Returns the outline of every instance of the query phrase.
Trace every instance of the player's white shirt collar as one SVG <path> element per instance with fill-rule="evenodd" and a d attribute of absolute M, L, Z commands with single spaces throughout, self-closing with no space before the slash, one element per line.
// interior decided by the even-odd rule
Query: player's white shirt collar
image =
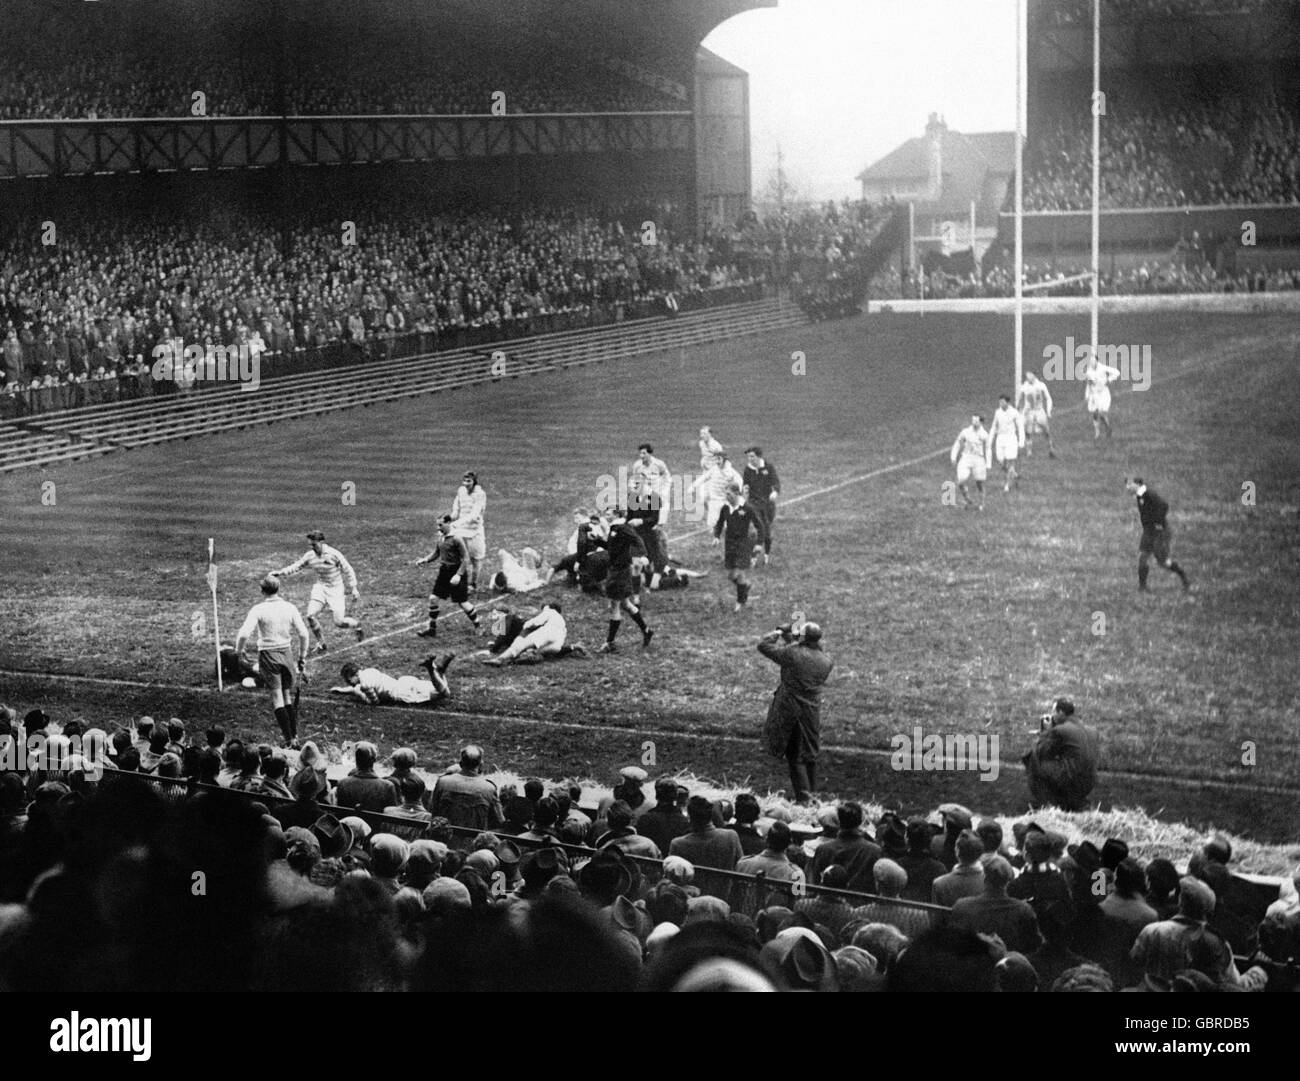
<path fill-rule="evenodd" d="M 1148 490 L 1148 485 L 1143 484 L 1138 486 L 1135 492 L 1135 496 L 1139 497 L 1143 496 Z"/>

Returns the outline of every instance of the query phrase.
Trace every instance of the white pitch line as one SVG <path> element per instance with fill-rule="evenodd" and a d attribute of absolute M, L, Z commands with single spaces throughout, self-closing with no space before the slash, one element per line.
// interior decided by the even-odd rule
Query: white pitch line
<path fill-rule="evenodd" d="M 366 638 L 328 651 L 331 655 L 335 655 L 398 635 L 415 630 L 427 623 L 427 619 L 413 624 Z M 506 594 L 492 599 L 475 608 L 476 613 L 490 608 L 506 598 L 510 594 Z M 452 617 L 454 613 L 449 612 L 439 615 L 439 620 Z"/>

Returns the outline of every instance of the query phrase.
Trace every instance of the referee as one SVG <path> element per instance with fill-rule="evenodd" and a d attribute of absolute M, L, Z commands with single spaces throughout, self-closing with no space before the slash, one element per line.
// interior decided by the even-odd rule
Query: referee
<path fill-rule="evenodd" d="M 295 670 L 292 666 L 292 637 L 295 632 L 301 642 L 296 665 L 296 677 L 302 677 L 309 643 L 309 632 L 297 608 L 279 596 L 280 582 L 275 576 L 269 575 L 261 581 L 261 590 L 266 598 L 252 607 L 238 633 L 235 646 L 236 654 L 242 658 L 247 641 L 256 632 L 258 651 L 258 671 L 271 693 L 275 718 L 288 746 L 297 747 L 297 708 L 292 699 L 295 682 Z"/>
<path fill-rule="evenodd" d="M 1135 495 L 1142 528 L 1142 536 L 1140 541 L 1138 571 L 1139 591 L 1148 591 L 1147 581 L 1150 559 L 1154 556 L 1158 564 L 1179 577 L 1185 592 L 1190 586 L 1189 579 L 1178 563 L 1171 558 L 1172 534 L 1167 522 L 1169 504 L 1153 490 L 1149 488 L 1141 477 L 1134 476 L 1126 479 L 1126 489 Z"/>

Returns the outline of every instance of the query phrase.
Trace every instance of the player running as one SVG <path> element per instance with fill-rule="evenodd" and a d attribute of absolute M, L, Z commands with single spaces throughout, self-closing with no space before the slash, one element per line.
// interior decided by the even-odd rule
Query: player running
<path fill-rule="evenodd" d="M 487 496 L 478 481 L 476 473 L 472 471 L 465 471 L 462 485 L 458 490 L 452 506 L 453 532 L 465 540 L 469 558 L 468 575 L 468 590 L 472 593 L 477 591 L 480 566 L 486 555 L 484 517 Z"/>
<path fill-rule="evenodd" d="M 1020 413 L 1012 407 L 1010 397 L 1004 394 L 999 397 L 999 405 L 995 413 L 989 434 L 992 440 L 994 454 L 1004 473 L 1004 492 L 1009 492 L 1013 483 L 1018 487 L 1019 476 L 1015 467 L 1019 449 L 1025 445 L 1024 424 Z"/>
<path fill-rule="evenodd" d="M 438 576 L 429 598 L 428 627 L 417 635 L 431 639 L 437 637 L 437 623 L 439 616 L 439 602 L 449 598 L 457 604 L 477 630 L 480 620 L 468 598 L 468 585 L 465 578 L 470 557 L 464 540 L 452 532 L 453 522 L 451 515 L 445 515 L 439 522 L 439 540 L 434 550 L 421 559 L 414 561 L 417 566 L 437 562 L 439 566 Z"/>
<path fill-rule="evenodd" d="M 1093 421 L 1095 441 L 1100 440 L 1103 426 L 1108 440 L 1113 436 L 1108 414 L 1111 404 L 1111 395 L 1109 383 L 1121 377 L 1121 372 L 1117 369 L 1101 363 L 1093 352 L 1089 357 L 1085 375 L 1086 384 L 1085 393 L 1085 406 Z"/>
<path fill-rule="evenodd" d="M 297 708 L 293 700 L 295 668 L 292 664 L 292 638 L 297 635 L 300 645 L 295 672 L 300 679 L 304 676 L 305 659 L 310 641 L 308 631 L 298 610 L 279 595 L 280 583 L 275 576 L 269 575 L 261 581 L 260 587 L 265 599 L 252 606 L 238 632 L 235 645 L 236 652 L 242 660 L 248 639 L 256 633 L 258 653 L 257 668 L 271 694 L 275 719 L 289 747 L 297 747 Z"/>
<path fill-rule="evenodd" d="M 1040 431 L 1046 436 L 1049 458 L 1056 458 L 1050 430 L 1050 418 L 1053 408 L 1053 401 L 1047 385 L 1041 381 L 1033 371 L 1026 371 L 1017 396 L 1016 407 L 1022 414 L 1026 437 L 1025 448 L 1027 457 L 1032 456 L 1033 435 Z"/>
<path fill-rule="evenodd" d="M 646 550 L 641 538 L 624 516 L 614 518 L 606 545 L 609 563 L 605 586 L 605 595 L 610 603 L 609 625 L 606 642 L 598 649 L 599 653 L 616 653 L 618 648 L 615 641 L 621 626 L 622 614 L 625 610 L 642 632 L 643 648 L 649 647 L 655 632 L 648 628 L 636 602 L 638 591 L 634 561 L 646 558 Z"/>
<path fill-rule="evenodd" d="M 752 567 L 766 540 L 766 523 L 763 517 L 742 501 L 739 487 L 733 485 L 727 489 L 723 506 L 713 530 L 713 545 L 717 545 L 725 533 L 724 564 L 736 589 L 735 612 L 741 611 L 747 603 L 751 587 L 746 572 Z M 755 533 L 758 542 L 750 547 L 749 538 L 751 527 Z"/>
<path fill-rule="evenodd" d="M 370 705 L 387 704 L 419 705 L 436 703 L 449 695 L 449 684 L 445 676 L 446 669 L 454 658 L 454 654 L 448 653 L 437 657 L 430 657 L 420 663 L 430 678 L 424 679 L 414 676 L 393 677 L 374 667 L 362 668 L 352 661 L 343 665 L 340 673 L 345 685 L 330 688 L 330 693 L 348 695 Z"/>
<path fill-rule="evenodd" d="M 703 499 L 706 509 L 707 528 L 712 529 L 716 525 L 720 513 L 727 502 L 726 497 L 727 489 L 733 485 L 739 490 L 743 482 L 741 474 L 737 472 L 723 452 L 719 452 L 710 458 L 705 472 L 695 479 L 689 490 L 693 494 L 699 492 L 698 498 Z"/>
<path fill-rule="evenodd" d="M 1138 573 L 1139 591 L 1148 592 L 1149 561 L 1153 556 L 1158 564 L 1179 577 L 1185 591 L 1189 589 L 1190 583 L 1188 577 L 1177 561 L 1171 558 L 1172 532 L 1167 520 L 1169 504 L 1146 484 L 1141 476 L 1126 477 L 1126 489 L 1135 496 L 1143 534 L 1140 541 Z"/>
<path fill-rule="evenodd" d="M 702 473 L 707 472 L 715 456 L 724 453 L 724 447 L 712 434 L 710 427 L 704 426 L 700 428 L 698 445 L 700 450 L 700 468 Z"/>
<path fill-rule="evenodd" d="M 306 534 L 312 548 L 293 563 L 271 573 L 278 578 L 288 577 L 307 567 L 316 573 L 317 581 L 312 587 L 306 612 L 306 621 L 315 640 L 314 653 L 324 653 L 326 649 L 318 616 L 323 608 L 329 607 L 335 626 L 354 629 L 358 641 L 364 639 L 364 632 L 358 619 L 345 616 L 344 584 L 355 602 L 359 600 L 357 577 L 351 565 L 341 552 L 325 543 L 325 534 L 318 529 Z"/>
<path fill-rule="evenodd" d="M 763 518 L 765 533 L 763 544 L 763 560 L 765 565 L 770 562 L 773 526 L 777 511 L 777 502 L 780 491 L 780 481 L 774 466 L 764 458 L 762 448 L 750 445 L 745 451 L 747 464 L 742 477 L 742 490 L 748 506 Z"/>
<path fill-rule="evenodd" d="M 991 453 L 989 434 L 983 425 L 983 417 L 975 413 L 971 418 L 971 424 L 960 432 L 952 448 L 951 460 L 956 466 L 957 483 L 966 507 L 973 506 L 967 487 L 970 480 L 974 478 L 979 496 L 978 511 L 984 511 L 984 486 Z"/>

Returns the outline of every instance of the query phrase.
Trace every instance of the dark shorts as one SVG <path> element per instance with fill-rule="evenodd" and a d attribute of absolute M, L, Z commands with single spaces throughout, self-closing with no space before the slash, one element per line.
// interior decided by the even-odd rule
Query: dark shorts
<path fill-rule="evenodd" d="M 734 549 L 729 547 L 724 550 L 724 567 L 729 571 L 738 571 L 751 569 L 753 561 L 753 552 L 750 546 L 746 545 L 742 548 Z"/>
<path fill-rule="evenodd" d="M 432 591 L 433 596 L 441 600 L 449 599 L 459 604 L 467 601 L 469 597 L 469 588 L 467 578 L 462 567 L 458 566 L 454 567 L 444 566 L 439 569 L 438 576 Z M 453 585 L 452 580 L 457 574 L 461 575 L 459 582 Z"/>
<path fill-rule="evenodd" d="M 648 560 L 653 571 L 662 573 L 666 565 L 667 557 L 667 546 L 662 532 L 658 526 L 637 527 L 636 531 L 645 545 Z"/>
<path fill-rule="evenodd" d="M 259 651 L 258 666 L 261 678 L 272 692 L 281 691 L 286 695 L 293 691 L 295 675 L 288 650 L 274 650 L 272 651 Z"/>
<path fill-rule="evenodd" d="M 1167 528 L 1161 531 L 1149 530 L 1142 533 L 1139 549 L 1140 553 L 1153 555 L 1157 561 L 1163 562 L 1169 559 L 1172 539 L 1170 532 Z"/>
<path fill-rule="evenodd" d="M 634 576 L 630 567 L 622 567 L 618 568 L 610 568 L 604 587 L 606 597 L 612 600 L 623 600 L 634 596 L 637 592 Z"/>

